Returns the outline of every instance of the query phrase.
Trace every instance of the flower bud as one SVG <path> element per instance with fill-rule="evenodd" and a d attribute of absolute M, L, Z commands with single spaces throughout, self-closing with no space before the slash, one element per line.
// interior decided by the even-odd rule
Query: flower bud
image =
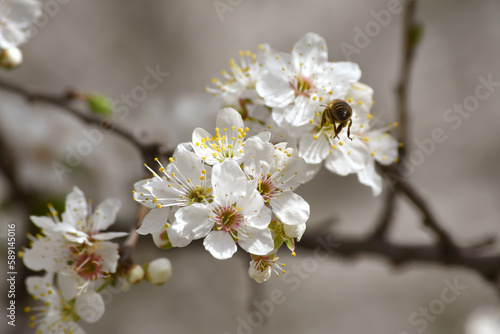
<path fill-rule="evenodd" d="M 127 281 L 132 284 L 136 284 L 143 280 L 144 278 L 145 273 L 143 269 L 140 265 L 135 264 L 129 269 L 127 277 Z"/>
<path fill-rule="evenodd" d="M 306 229 L 306 224 L 304 223 L 297 225 L 283 225 L 284 231 L 287 236 L 297 238 L 297 241 L 300 241 L 301 238 Z"/>
<path fill-rule="evenodd" d="M 13 48 L 6 49 L 1 51 L 0 56 L 0 66 L 10 69 L 18 67 L 22 64 L 23 59 L 23 55 L 20 49 L 16 47 L 11 47 Z"/>
<path fill-rule="evenodd" d="M 150 282 L 157 285 L 161 285 L 172 276 L 172 270 L 171 263 L 168 259 L 164 258 L 160 258 L 151 262 L 147 267 L 146 279 Z"/>

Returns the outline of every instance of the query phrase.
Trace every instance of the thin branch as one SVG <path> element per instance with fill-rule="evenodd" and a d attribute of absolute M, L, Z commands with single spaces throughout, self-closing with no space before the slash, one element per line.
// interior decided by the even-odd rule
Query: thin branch
<path fill-rule="evenodd" d="M 408 115 L 408 96 L 410 76 L 410 70 L 412 66 L 415 52 L 418 44 L 415 39 L 414 34 L 417 24 L 415 20 L 416 6 L 417 0 L 410 0 L 405 8 L 405 12 L 403 26 L 403 57 L 400 72 L 400 76 L 397 88 L 396 100 L 396 104 L 398 112 L 399 127 L 398 138 L 399 142 L 403 144 L 399 146 L 399 161 L 402 161 L 406 153 L 405 145 L 408 141 L 409 135 L 408 130 L 409 126 Z M 392 190 L 386 194 L 383 210 L 373 233 L 373 237 L 378 238 L 384 238 L 392 222 L 395 205 L 396 197 Z"/>
<path fill-rule="evenodd" d="M 76 96 L 81 95 L 73 91 L 69 90 L 60 94 L 51 94 L 31 91 L 23 87 L 0 79 L 0 88 L 25 97 L 30 102 L 41 102 L 50 104 L 58 107 L 62 110 L 76 117 L 85 123 L 101 127 L 106 130 L 110 130 L 123 138 L 137 148 L 142 155 L 145 162 L 149 164 L 153 164 L 154 158 L 159 155 L 168 154 L 163 146 L 158 143 L 146 143 L 140 140 L 129 130 L 111 122 L 111 120 L 100 118 L 89 112 L 85 113 L 71 105 Z"/>
<path fill-rule="evenodd" d="M 399 154 L 400 159 L 404 158 L 406 154 L 406 147 L 409 137 L 409 125 L 408 96 L 410 76 L 410 71 L 412 67 L 415 52 L 418 44 L 418 40 L 415 33 L 417 28 L 417 24 L 415 20 L 416 6 L 417 0 L 409 0 L 405 9 L 405 13 L 403 25 L 403 59 L 400 72 L 400 77 L 397 89 L 397 109 L 399 113 L 399 127 L 398 140 L 404 144 L 400 147 Z"/>
<path fill-rule="evenodd" d="M 385 240 L 370 238 L 357 238 L 340 237 L 326 233 L 309 233 L 302 238 L 298 246 L 299 249 L 318 250 L 326 244 L 331 245 L 336 245 L 335 249 L 329 253 L 334 257 L 349 258 L 363 254 L 368 254 L 379 255 L 391 262 L 394 266 L 399 266 L 412 263 L 421 263 L 441 265 L 445 264 L 469 269 L 476 272 L 489 282 L 497 285 L 500 274 L 500 255 L 488 256 L 473 255 L 463 251 L 447 255 L 443 254 L 440 245 L 399 245 L 391 243 Z"/>

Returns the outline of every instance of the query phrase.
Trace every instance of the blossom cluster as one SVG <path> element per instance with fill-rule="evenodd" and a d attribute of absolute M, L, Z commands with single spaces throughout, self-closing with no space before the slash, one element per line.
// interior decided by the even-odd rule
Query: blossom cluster
<path fill-rule="evenodd" d="M 106 199 L 92 212 L 91 201 L 87 202 L 82 191 L 75 186 L 73 191 L 66 196 L 65 211 L 60 217 L 55 209 L 50 205 L 50 216 L 30 216 L 31 220 L 41 231 L 35 236 L 31 236 L 31 246 L 22 253 L 24 264 L 30 269 L 36 271 L 44 270 L 46 275 L 28 277 L 26 283 L 28 292 L 36 299 L 43 301 L 43 306 L 24 309 L 28 312 L 34 311 L 37 315 L 30 315 L 31 327 L 37 327 L 37 333 L 85 333 L 77 323 L 81 320 L 91 323 L 100 319 L 104 312 L 104 302 L 99 292 L 110 283 L 118 290 L 128 290 L 128 283 L 135 284 L 145 279 L 154 284 L 162 284 L 171 276 L 171 265 L 167 259 L 158 259 L 146 265 L 146 273 L 141 266 L 135 264 L 129 269 L 119 267 L 119 245 L 111 240 L 129 234 L 124 232 L 105 232 L 114 222 L 121 205 L 118 199 Z"/>
<path fill-rule="evenodd" d="M 398 142 L 387 132 L 393 127 L 372 128 L 370 110 L 373 103 L 373 89 L 359 81 L 362 74 L 357 64 L 349 62 L 328 62 L 325 40 L 316 34 L 308 33 L 295 44 L 290 53 L 277 52 L 266 44 L 260 46 L 257 54 L 240 51 L 240 63 L 230 59 L 230 72 L 222 71 L 224 80 L 212 79 L 212 86 L 205 89 L 221 99 L 223 108 L 218 114 L 214 134 L 198 127 L 194 130 L 191 142 L 179 144 L 166 167 L 158 160 L 158 172 L 147 166 L 154 177 L 135 183 L 134 200 L 151 209 L 138 230 L 140 234 L 152 234 L 154 241 L 159 248 L 183 247 L 198 239 L 203 239 L 204 248 L 218 259 L 229 259 L 237 250 L 237 245 L 250 254 L 249 276 L 258 282 L 267 281 L 273 271 L 277 274 L 284 271 L 278 264 L 277 250 L 284 244 L 295 254 L 295 241 L 300 241 L 310 214 L 310 205 L 294 191 L 301 185 L 312 179 L 324 164 L 327 169 L 339 175 L 357 174 L 360 183 L 371 186 L 374 196 L 382 192 L 382 179 L 376 171 L 375 162 L 386 165 L 397 160 Z"/>
<path fill-rule="evenodd" d="M 2 0 L 0 3 L 0 66 L 7 68 L 11 68 L 19 66 L 22 62 L 23 56 L 21 50 L 17 47 L 28 40 L 30 33 L 30 25 L 42 15 L 42 6 L 40 0 Z"/>
<path fill-rule="evenodd" d="M 32 238 L 31 247 L 23 252 L 23 262 L 29 269 L 37 271 L 46 270 L 44 277 L 29 277 L 26 281 L 27 289 L 30 294 L 44 302 L 44 306 L 31 309 L 27 306 L 26 311 L 41 311 L 31 317 L 30 327 L 37 327 L 37 331 L 41 333 L 59 332 L 84 333 L 77 321 L 81 319 L 88 322 L 96 322 L 104 312 L 104 304 L 101 296 L 97 291 L 99 287 L 110 283 L 110 278 L 117 280 L 112 275 L 116 273 L 119 258 L 118 245 L 110 240 L 127 235 L 123 232 L 104 232 L 114 221 L 122 203 L 115 199 L 108 199 L 99 205 L 92 214 L 91 203 L 87 202 L 82 191 L 76 187 L 66 197 L 65 211 L 60 218 L 56 210 L 50 205 L 51 216 L 30 216 L 32 222 L 42 231 Z"/>
<path fill-rule="evenodd" d="M 234 59 L 230 60 L 230 72 L 222 71 L 225 80 L 212 79 L 212 85 L 205 90 L 221 98 L 223 107 L 232 107 L 240 112 L 251 134 L 266 130 L 272 133 L 271 141 L 275 143 L 286 141 L 307 162 L 309 180 L 320 170 L 322 163 L 329 171 L 342 176 L 356 174 L 361 183 L 371 187 L 374 195 L 380 194 L 382 190 L 382 180 L 375 168 L 375 161 L 385 166 L 397 161 L 397 150 L 400 143 L 387 132 L 398 123 L 382 128 L 372 128 L 373 118 L 370 112 L 373 103 L 373 89 L 367 85 L 360 82 L 361 72 L 357 64 L 345 61 L 329 62 L 326 42 L 321 36 L 309 32 L 294 45 L 289 53 L 276 51 L 266 44 L 260 45 L 256 54 L 241 51 L 239 65 Z M 333 119 L 329 118 L 338 103 L 342 101 L 351 114 L 345 122 L 341 122 L 342 118 Z M 339 118 L 346 115 L 336 114 Z"/>
<path fill-rule="evenodd" d="M 248 136 L 249 127 L 245 127 L 241 114 L 231 108 L 225 108 L 217 115 L 215 133 L 211 134 L 202 128 L 195 129 L 192 135 L 192 142 L 180 144 L 166 166 L 159 162 L 159 172 L 149 169 L 153 174 L 152 178 L 135 183 L 134 200 L 151 209 L 137 232 L 143 234 L 152 234 L 156 245 L 162 248 L 183 247 L 198 239 L 203 239 L 204 246 L 216 259 L 230 259 L 237 250 L 237 244 L 252 256 L 250 269 L 251 277 L 261 281 L 267 280 L 273 270 L 278 274 L 284 270 L 278 266 L 276 252 L 284 242 L 293 251 L 295 238 L 301 239 L 309 213 L 309 204 L 294 192 L 305 178 L 307 169 L 305 161 L 298 156 L 298 152 L 284 143 L 274 144 L 268 141 L 272 135 L 268 132 L 262 132 L 254 136 Z"/>

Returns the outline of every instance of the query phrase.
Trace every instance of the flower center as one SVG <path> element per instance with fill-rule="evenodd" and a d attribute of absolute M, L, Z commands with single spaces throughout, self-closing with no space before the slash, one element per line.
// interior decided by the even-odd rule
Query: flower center
<path fill-rule="evenodd" d="M 309 96 L 313 89 L 314 89 L 314 85 L 310 79 L 306 77 L 301 76 L 296 79 L 296 81 L 295 86 L 293 83 L 292 86 L 296 95 L 298 95 Z"/>
<path fill-rule="evenodd" d="M 243 215 L 240 213 L 241 208 L 236 208 L 233 206 L 227 206 L 225 207 L 220 207 L 216 212 L 216 224 L 218 229 L 221 230 L 229 231 L 233 230 L 237 230 L 241 223 L 243 223 L 244 219 Z"/>
<path fill-rule="evenodd" d="M 212 189 L 204 187 L 198 186 L 196 186 L 196 187 L 190 190 L 187 194 L 188 202 L 189 200 L 189 205 L 195 203 L 202 203 L 206 201 L 210 202 L 212 198 L 210 194 L 211 190 Z"/>
<path fill-rule="evenodd" d="M 266 202 L 267 204 L 275 191 L 275 186 L 273 182 L 268 178 L 264 179 L 259 179 L 257 189 Z"/>
<path fill-rule="evenodd" d="M 98 278 L 102 272 L 103 261 L 100 255 L 93 253 L 91 254 L 85 254 L 80 257 L 77 261 L 75 268 L 75 270 L 79 275 L 87 280 L 94 280 Z"/>

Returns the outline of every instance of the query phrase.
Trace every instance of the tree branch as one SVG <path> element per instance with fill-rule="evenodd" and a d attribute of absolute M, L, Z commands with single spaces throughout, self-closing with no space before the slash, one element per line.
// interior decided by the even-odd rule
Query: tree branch
<path fill-rule="evenodd" d="M 440 245 L 397 245 L 384 240 L 372 238 L 360 239 L 345 237 L 341 237 L 326 233 L 307 233 L 298 245 L 299 249 L 315 250 L 321 247 L 326 242 L 330 245 L 335 244 L 337 245 L 331 255 L 342 258 L 349 258 L 363 254 L 368 254 L 379 255 L 391 262 L 394 266 L 399 266 L 412 263 L 421 263 L 441 265 L 445 264 L 469 269 L 478 273 L 487 281 L 494 284 L 498 284 L 498 280 L 500 276 L 500 255 L 488 256 L 482 256 L 470 254 L 467 250 L 458 251 L 447 255 L 443 253 Z"/>
<path fill-rule="evenodd" d="M 71 90 L 67 90 L 61 94 L 53 94 L 31 91 L 23 87 L 0 79 L 0 88 L 25 97 L 30 102 L 41 102 L 57 106 L 61 110 L 66 112 L 76 117 L 85 123 L 103 128 L 105 130 L 109 130 L 123 138 L 138 149 L 146 163 L 153 164 L 154 158 L 160 155 L 166 155 L 169 153 L 164 146 L 158 143 L 147 143 L 140 140 L 129 130 L 113 123 L 111 120 L 98 117 L 89 111 L 83 112 L 71 104 L 76 97 L 82 95 Z"/>

